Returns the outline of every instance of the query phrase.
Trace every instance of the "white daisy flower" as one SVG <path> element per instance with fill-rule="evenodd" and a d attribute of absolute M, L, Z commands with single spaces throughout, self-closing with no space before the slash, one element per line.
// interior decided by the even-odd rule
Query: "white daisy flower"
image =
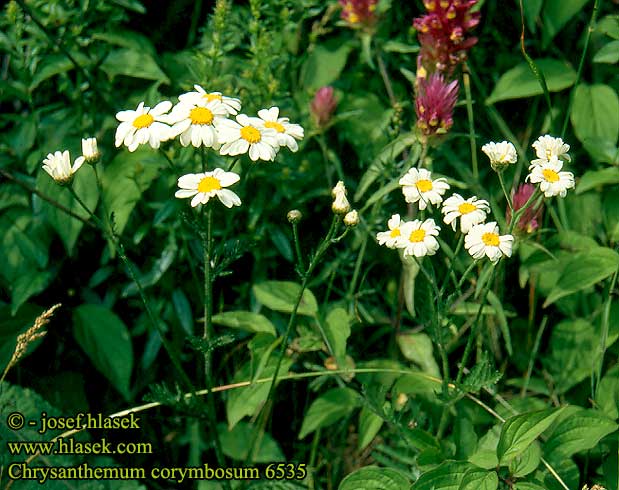
<path fill-rule="evenodd" d="M 482 146 L 482 151 L 487 155 L 490 160 L 491 167 L 495 170 L 501 170 L 511 164 L 516 163 L 517 157 L 516 149 L 512 143 L 505 141 L 503 141 L 498 143 L 492 142 L 486 144 Z"/>
<path fill-rule="evenodd" d="M 472 226 L 482 223 L 485 221 L 487 215 L 490 211 L 489 203 L 485 200 L 478 199 L 474 196 L 466 200 L 460 195 L 456 193 L 443 202 L 442 209 L 442 213 L 445 215 L 443 220 L 446 224 L 451 225 L 453 230 L 456 231 L 456 219 L 460 217 L 460 228 L 463 234 L 468 233 Z"/>
<path fill-rule="evenodd" d="M 204 101 L 209 102 L 216 100 L 222 103 L 226 109 L 229 115 L 237 115 L 241 108 L 241 102 L 239 99 L 225 96 L 220 92 L 206 92 L 201 86 L 196 84 L 194 87 L 195 91 L 186 93 L 179 96 L 180 102 L 196 103 L 199 101 Z"/>
<path fill-rule="evenodd" d="M 405 223 L 401 219 L 399 214 L 394 214 L 389 220 L 387 224 L 388 226 L 388 231 L 380 232 L 376 235 L 379 245 L 384 245 L 389 248 L 393 249 L 396 248 L 397 243 L 400 239 L 402 234 L 401 232 L 401 228 Z"/>
<path fill-rule="evenodd" d="M 159 148 L 161 142 L 165 141 L 171 137 L 170 127 L 164 123 L 168 121 L 166 113 L 171 109 L 172 103 L 167 100 L 158 104 L 153 108 L 145 107 L 143 102 L 140 103 L 135 111 L 131 110 L 122 111 L 117 113 L 116 117 L 121 123 L 116 130 L 115 139 L 115 146 L 118 147 L 124 144 L 130 152 L 135 151 L 139 145 L 149 143 L 153 149 Z"/>
<path fill-rule="evenodd" d="M 552 155 L 549 161 L 544 161 L 539 164 L 533 164 L 529 167 L 530 173 L 526 179 L 532 183 L 539 184 L 540 190 L 544 193 L 545 197 L 549 197 L 556 196 L 565 197 L 569 188 L 574 188 L 575 184 L 574 176 L 571 172 L 561 171 L 563 163 L 556 155 Z"/>
<path fill-rule="evenodd" d="M 207 101 L 205 100 L 199 100 L 189 101 L 186 99 L 175 106 L 172 110 L 167 119 L 172 126 L 171 131 L 173 138 L 180 134 L 180 141 L 182 145 L 186 147 L 190 144 L 197 148 L 201 146 L 218 150 L 221 145 L 218 139 L 218 133 L 216 129 L 216 124 L 227 117 L 228 113 L 224 105 L 218 100 Z"/>
<path fill-rule="evenodd" d="M 496 222 L 474 225 L 465 237 L 465 247 L 473 258 L 480 259 L 486 256 L 495 264 L 503 255 L 510 257 L 512 253 L 512 245 L 514 239 L 512 235 L 499 235 L 499 228 Z"/>
<path fill-rule="evenodd" d="M 439 178 L 432 181 L 431 174 L 428 170 L 424 169 L 411 168 L 399 181 L 399 185 L 401 185 L 406 202 L 411 203 L 419 202 L 419 209 L 422 210 L 431 205 L 439 205 L 442 201 L 442 196 L 445 192 L 450 187 L 445 178 Z"/>
<path fill-rule="evenodd" d="M 81 139 L 82 147 L 82 155 L 87 163 L 94 163 L 99 160 L 101 155 L 98 149 L 97 141 L 95 137 L 90 137 L 92 138 Z"/>
<path fill-rule="evenodd" d="M 346 196 L 347 192 L 343 181 L 338 181 L 336 185 L 331 192 L 334 201 L 332 205 L 332 211 L 337 214 L 346 214 L 350 209 L 350 205 L 348 200 Z"/>
<path fill-rule="evenodd" d="M 434 220 L 430 218 L 424 221 L 416 220 L 402 224 L 400 229 L 401 235 L 396 243 L 397 248 L 402 249 L 404 257 L 410 256 L 421 257 L 428 255 L 434 255 L 440 247 L 435 237 L 439 234 L 440 227 L 435 224 Z"/>
<path fill-rule="evenodd" d="M 304 136 L 304 128 L 297 124 L 290 123 L 288 118 L 279 118 L 279 107 L 272 107 L 269 109 L 263 109 L 258 112 L 259 118 L 263 120 L 264 127 L 274 129 L 277 133 L 278 144 L 282 147 L 288 147 L 291 151 L 296 152 L 298 149 L 298 145 L 296 140 L 301 140 Z"/>
<path fill-rule="evenodd" d="M 261 119 L 241 114 L 236 116 L 236 122 L 228 119 L 224 119 L 218 122 L 217 126 L 219 140 L 222 145 L 220 151 L 221 155 L 229 155 L 233 156 L 249 152 L 249 156 L 252 161 L 260 160 L 271 161 L 275 159 L 279 145 L 277 139 L 277 132 L 273 129 L 264 127 Z"/>
<path fill-rule="evenodd" d="M 69 150 L 63 152 L 57 151 L 53 154 L 50 152 L 44 160 L 42 168 L 59 184 L 66 184 L 71 181 L 76 171 L 82 166 L 85 161 L 84 155 L 77 158 L 71 167 Z"/>
<path fill-rule="evenodd" d="M 571 161 L 571 157 L 568 153 L 570 146 L 564 143 L 562 139 L 553 137 L 549 135 L 545 135 L 539 137 L 532 145 L 536 152 L 538 159 L 532 160 L 531 164 L 535 165 L 539 165 L 546 161 L 549 161 L 553 155 L 563 161 Z"/>
<path fill-rule="evenodd" d="M 217 197 L 223 205 L 229 208 L 241 205 L 241 201 L 237 194 L 230 190 L 225 188 L 241 180 L 238 174 L 217 168 L 215 171 L 195 174 L 187 174 L 178 178 L 178 185 L 181 189 L 175 192 L 175 197 L 180 198 L 185 198 L 192 197 L 191 206 L 195 207 L 199 204 L 206 204 L 210 198 Z"/>

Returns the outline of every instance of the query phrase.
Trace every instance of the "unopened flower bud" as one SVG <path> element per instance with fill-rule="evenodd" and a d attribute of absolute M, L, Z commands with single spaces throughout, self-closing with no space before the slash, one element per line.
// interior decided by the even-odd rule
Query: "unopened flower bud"
<path fill-rule="evenodd" d="M 511 164 L 516 163 L 517 159 L 517 153 L 513 144 L 507 141 L 503 141 L 498 143 L 491 142 L 482 146 L 482 150 L 489 158 L 492 169 L 497 172 L 501 172 Z"/>
<path fill-rule="evenodd" d="M 287 214 L 287 218 L 290 223 L 295 224 L 299 222 L 302 218 L 302 212 L 296 209 L 292 209 L 294 210 L 290 210 Z"/>
<path fill-rule="evenodd" d="M 334 95 L 334 89 L 330 86 L 325 86 L 318 90 L 310 104 L 311 113 L 315 122 L 318 127 L 323 127 L 329 122 L 337 106 L 337 101 Z"/>
<path fill-rule="evenodd" d="M 82 154 L 85 159 L 87 163 L 96 163 L 100 158 L 100 153 L 98 149 L 97 142 L 96 138 L 92 137 L 90 138 L 82 139 Z"/>
<path fill-rule="evenodd" d="M 359 216 L 357 211 L 356 210 L 352 210 L 345 215 L 343 221 L 346 227 L 356 227 L 359 222 Z"/>
<path fill-rule="evenodd" d="M 343 181 L 339 181 L 336 185 L 332 190 L 332 196 L 334 199 L 332 206 L 333 213 L 345 215 L 350 209 L 350 205 L 346 196 L 346 190 Z"/>

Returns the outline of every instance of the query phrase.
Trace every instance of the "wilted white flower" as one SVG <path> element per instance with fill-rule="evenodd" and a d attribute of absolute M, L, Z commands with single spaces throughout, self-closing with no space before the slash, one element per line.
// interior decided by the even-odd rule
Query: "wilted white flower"
<path fill-rule="evenodd" d="M 115 139 L 115 146 L 118 147 L 124 144 L 130 152 L 135 151 L 139 145 L 149 143 L 152 148 L 159 148 L 161 142 L 167 140 L 172 136 L 170 128 L 166 123 L 167 119 L 166 113 L 170 110 L 173 104 L 167 100 L 158 104 L 153 108 L 145 107 L 143 102 L 140 103 L 135 111 L 131 110 L 122 111 L 117 113 L 116 117 L 121 123 L 116 130 Z"/>
<path fill-rule="evenodd" d="M 210 101 L 203 99 L 197 99 L 192 102 L 186 99 L 175 106 L 172 110 L 167 119 L 172 125 L 171 132 L 173 137 L 180 135 L 180 141 L 183 146 L 187 146 L 190 144 L 197 148 L 203 146 L 209 148 L 220 149 L 220 145 L 216 128 L 217 123 L 227 117 L 228 113 L 225 107 L 220 101 L 215 99 Z"/>
<path fill-rule="evenodd" d="M 546 161 L 549 161 L 554 156 L 561 160 L 567 161 L 571 161 L 571 157 L 568 153 L 570 146 L 564 143 L 562 139 L 547 135 L 539 137 L 532 145 L 536 152 L 538 159 L 532 160 L 531 164 L 535 165 L 539 165 Z"/>
<path fill-rule="evenodd" d="M 241 180 L 238 174 L 217 168 L 211 172 L 183 175 L 178 180 L 178 185 L 181 189 L 175 192 L 175 197 L 180 198 L 185 198 L 192 197 L 191 206 L 195 207 L 199 204 L 205 204 L 213 197 L 217 197 L 223 205 L 229 208 L 241 205 L 241 201 L 237 194 L 230 190 L 225 188 Z"/>
<path fill-rule="evenodd" d="M 404 223 L 400 228 L 401 234 L 396 243 L 396 247 L 402 249 L 404 257 L 411 256 L 418 257 L 422 257 L 426 255 L 434 255 L 440 247 L 435 237 L 439 234 L 440 227 L 435 224 L 434 220 L 430 218 L 424 221 L 416 220 Z"/>
<path fill-rule="evenodd" d="M 512 143 L 505 141 L 503 141 L 498 143 L 492 142 L 486 144 L 482 146 L 482 151 L 487 155 L 490 160 L 491 167 L 496 171 L 502 170 L 510 164 L 516 163 L 517 157 L 516 149 Z"/>
<path fill-rule="evenodd" d="M 258 115 L 263 121 L 264 127 L 274 129 L 277 133 L 277 138 L 278 144 L 282 147 L 288 147 L 291 151 L 296 152 L 298 149 L 298 145 L 296 140 L 301 140 L 304 136 L 304 128 L 297 124 L 290 123 L 288 118 L 279 118 L 279 107 L 272 107 L 269 109 L 263 109 L 258 111 Z"/>
<path fill-rule="evenodd" d="M 334 199 L 332 206 L 332 211 L 337 214 L 346 214 L 350 209 L 350 205 L 348 200 L 346 196 L 347 192 L 343 181 L 338 181 L 336 185 L 332 190 L 331 194 Z"/>
<path fill-rule="evenodd" d="M 82 155 L 87 163 L 94 163 L 98 161 L 101 155 L 98 149 L 96 137 L 92 137 L 81 140 L 82 148 Z"/>
<path fill-rule="evenodd" d="M 451 225 L 454 231 L 456 230 L 456 219 L 460 217 L 460 228 L 463 234 L 468 233 L 472 226 L 484 222 L 487 215 L 490 211 L 489 203 L 485 200 L 478 199 L 474 196 L 466 200 L 460 195 L 456 193 L 443 202 L 442 209 L 444 215 L 444 222 Z"/>
<path fill-rule="evenodd" d="M 42 168 L 59 184 L 68 184 L 72 179 L 76 171 L 82 166 L 85 161 L 84 156 L 81 156 L 76 159 L 73 165 L 71 165 L 69 151 L 59 152 L 61 151 L 57 151 L 53 154 L 50 152 L 44 160 Z"/>
<path fill-rule="evenodd" d="M 474 225 L 465 237 L 465 247 L 473 258 L 480 259 L 486 256 L 495 264 L 503 255 L 510 257 L 512 253 L 512 245 L 514 239 L 512 235 L 499 235 L 499 228 L 496 222 Z"/>
<path fill-rule="evenodd" d="M 221 120 L 217 126 L 219 140 L 222 145 L 220 149 L 220 154 L 234 156 L 239 154 L 248 153 L 251 160 L 255 161 L 259 159 L 267 161 L 273 161 L 279 148 L 277 137 L 277 132 L 273 129 L 264 127 L 261 119 L 240 114 L 236 116 L 236 122 L 232 120 L 226 119 Z"/>
<path fill-rule="evenodd" d="M 574 188 L 575 184 L 574 176 L 571 172 L 561 171 L 563 163 L 556 155 L 552 155 L 550 159 L 539 164 L 532 164 L 529 169 L 531 173 L 527 176 L 526 180 L 539 185 L 540 189 L 546 197 L 558 196 L 565 197 L 569 188 Z"/>
<path fill-rule="evenodd" d="M 229 115 L 235 115 L 241 110 L 241 102 L 239 99 L 225 96 L 220 92 L 206 92 L 201 86 L 196 84 L 194 86 L 195 92 L 188 92 L 179 96 L 179 101 L 199 105 L 199 102 L 209 102 L 216 100 L 222 103 L 226 109 Z"/>
<path fill-rule="evenodd" d="M 352 210 L 345 215 L 343 221 L 346 227 L 352 227 L 356 226 L 359 222 L 359 216 L 357 211 L 356 210 Z"/>
<path fill-rule="evenodd" d="M 395 214 L 389 219 L 388 224 L 388 231 L 379 232 L 376 236 L 378 241 L 379 245 L 384 245 L 391 249 L 396 248 L 396 245 L 401 236 L 401 227 L 405 222 L 401 221 L 400 214 Z"/>
<path fill-rule="evenodd" d="M 419 209 L 422 210 L 431 205 L 439 205 L 442 201 L 442 196 L 450 186 L 447 183 L 445 178 L 439 178 L 432 181 L 431 174 L 428 170 L 424 169 L 411 168 L 399 181 L 399 185 L 401 185 L 406 202 L 412 203 L 419 202 Z"/>

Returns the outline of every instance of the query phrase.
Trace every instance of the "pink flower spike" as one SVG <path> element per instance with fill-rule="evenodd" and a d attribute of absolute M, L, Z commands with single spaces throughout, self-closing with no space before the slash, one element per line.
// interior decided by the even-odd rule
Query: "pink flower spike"
<path fill-rule="evenodd" d="M 341 18 L 345 21 L 352 27 L 372 27 L 376 22 L 377 18 L 375 12 L 378 0 L 338 0 L 342 8 Z"/>
<path fill-rule="evenodd" d="M 539 222 L 543 210 L 543 206 L 541 203 L 538 208 L 535 210 L 532 203 L 520 218 L 516 226 L 516 229 L 525 233 L 531 233 L 539 227 Z M 526 183 L 520 185 L 512 197 L 512 204 L 515 212 L 524 206 L 535 191 L 536 187 L 532 184 Z M 506 212 L 506 220 L 508 224 L 511 224 L 512 216 L 509 207 Z"/>
<path fill-rule="evenodd" d="M 445 82 L 443 76 L 435 73 L 428 78 L 417 78 L 417 93 L 415 102 L 415 106 L 417 117 L 417 126 L 424 136 L 429 136 L 447 133 L 453 123 L 453 112 L 458 96 L 458 80 L 449 83 Z"/>
<path fill-rule="evenodd" d="M 334 89 L 330 86 L 325 86 L 318 90 L 310 104 L 310 110 L 315 122 L 318 127 L 324 127 L 330 120 L 337 106 L 337 101 L 334 95 Z"/>

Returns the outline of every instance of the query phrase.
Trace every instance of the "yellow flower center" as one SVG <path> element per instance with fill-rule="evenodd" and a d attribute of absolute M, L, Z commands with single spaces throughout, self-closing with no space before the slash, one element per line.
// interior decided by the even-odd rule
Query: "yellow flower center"
<path fill-rule="evenodd" d="M 266 121 L 264 124 L 265 127 L 274 129 L 278 132 L 280 133 L 284 133 L 285 129 L 283 125 L 275 121 Z"/>
<path fill-rule="evenodd" d="M 544 169 L 542 172 L 544 177 L 547 182 L 556 182 L 560 180 L 558 173 L 553 170 L 549 169 Z"/>
<path fill-rule="evenodd" d="M 487 232 L 489 233 L 484 233 L 482 236 L 482 242 L 487 246 L 499 246 L 500 241 L 499 239 L 499 235 L 495 233 L 493 233 Z"/>
<path fill-rule="evenodd" d="M 431 180 L 423 179 L 417 181 L 416 184 L 417 189 L 421 192 L 427 192 L 433 189 L 433 185 Z"/>
<path fill-rule="evenodd" d="M 545 151 L 546 155 L 546 159 L 549 160 L 551 159 L 552 155 L 552 150 L 550 149 L 546 149 Z"/>
<path fill-rule="evenodd" d="M 251 126 L 242 127 L 240 131 L 241 137 L 251 144 L 257 143 L 261 141 L 261 135 L 259 131 L 255 127 Z"/>
<path fill-rule="evenodd" d="M 198 192 L 203 193 L 207 193 L 213 191 L 222 189 L 220 181 L 216 177 L 210 176 L 204 176 L 200 181 L 198 185 Z"/>
<path fill-rule="evenodd" d="M 402 235 L 401 234 L 399 227 L 395 229 L 391 230 L 390 237 L 392 238 L 396 238 Z"/>
<path fill-rule="evenodd" d="M 426 234 L 425 230 L 421 229 L 419 229 L 412 232 L 409 237 L 409 241 L 413 243 L 417 243 L 423 241 L 426 235 Z"/>
<path fill-rule="evenodd" d="M 462 216 L 463 215 L 464 215 L 472 212 L 476 210 L 476 206 L 470 203 L 466 202 L 463 203 L 458 206 L 458 210 Z"/>
<path fill-rule="evenodd" d="M 135 118 L 133 122 L 133 126 L 139 129 L 145 128 L 150 126 L 154 121 L 154 117 L 152 115 L 148 114 L 143 114 Z"/>
<path fill-rule="evenodd" d="M 221 94 L 209 93 L 204 93 L 202 97 L 208 101 L 209 102 L 210 102 L 214 100 L 222 101 L 222 96 Z"/>
<path fill-rule="evenodd" d="M 190 112 L 189 116 L 191 120 L 192 124 L 201 125 L 209 125 L 213 122 L 214 117 L 212 113 L 209 109 L 202 107 L 194 107 Z"/>

